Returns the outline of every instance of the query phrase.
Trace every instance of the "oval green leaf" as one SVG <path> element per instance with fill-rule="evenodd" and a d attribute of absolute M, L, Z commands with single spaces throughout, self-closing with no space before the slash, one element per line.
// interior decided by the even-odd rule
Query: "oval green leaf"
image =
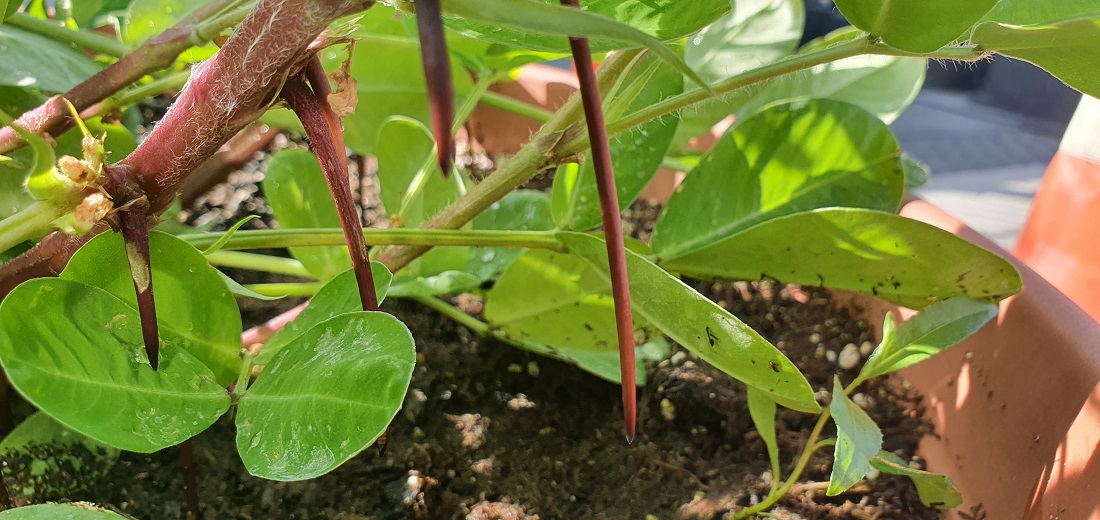
<path fill-rule="evenodd" d="M 240 332 L 242 328 L 240 313 L 234 298 L 219 272 L 209 264 L 203 254 L 185 241 L 166 233 L 155 231 L 150 233 L 150 251 L 154 297 L 156 304 L 158 323 L 162 331 L 186 339 L 189 352 L 210 368 L 219 384 L 226 387 L 236 379 L 240 365 Z M 60 275 L 62 279 L 75 281 L 104 289 L 136 311 L 137 301 L 122 236 L 117 233 L 102 233 L 80 248 Z"/>
<path fill-rule="evenodd" d="M 931 305 L 897 327 L 893 326 L 893 318 L 889 313 L 886 319 L 889 324 L 884 326 L 882 341 L 868 359 L 859 376 L 862 381 L 890 373 L 923 361 L 960 342 L 979 330 L 998 314 L 998 305 L 968 298 L 951 298 Z"/>
<path fill-rule="evenodd" d="M 353 270 L 349 269 L 329 281 L 311 298 L 309 303 L 296 318 L 275 333 L 266 343 L 254 360 L 255 364 L 262 365 L 266 364 L 284 347 L 306 332 L 322 322 L 341 314 L 363 310 L 358 286 Z M 392 275 L 384 265 L 378 262 L 371 262 L 372 277 L 379 304 L 387 297 L 392 279 Z"/>
<path fill-rule="evenodd" d="M 871 466 L 883 473 L 908 477 L 916 486 L 919 497 L 924 505 L 946 510 L 960 506 L 963 502 L 962 494 L 949 477 L 910 468 L 905 461 L 893 453 L 882 451 L 871 460 Z"/>
<path fill-rule="evenodd" d="M 97 73 L 101 69 L 95 62 L 73 48 L 43 36 L 16 28 L 8 24 L 0 25 L 0 54 L 4 57 L 0 62 L 0 85 L 34 88 L 49 92 L 60 93 L 65 92 Z"/>
<path fill-rule="evenodd" d="M 269 161 L 262 185 L 263 191 L 280 227 L 298 229 L 327 228 L 339 228 L 341 223 L 326 180 L 315 155 L 305 150 L 291 149 L 277 152 Z M 347 246 L 325 246 L 321 247 L 302 247 L 290 248 L 291 254 L 303 264 L 310 273 L 322 280 L 328 280 L 352 266 Z"/>
<path fill-rule="evenodd" d="M 734 10 L 715 21 L 687 41 L 684 57 L 686 63 L 708 81 L 719 81 L 744 72 L 761 65 L 771 63 L 788 55 L 796 49 L 802 36 L 805 23 L 805 11 L 801 0 L 734 0 Z"/>
<path fill-rule="evenodd" d="M 996 5 L 999 0 L 930 0 L 908 1 L 884 0 L 835 0 L 836 6 L 853 25 L 883 40 L 887 44 L 906 51 L 925 53 L 934 51 L 958 39 Z"/>
<path fill-rule="evenodd" d="M 767 449 L 775 482 L 780 482 L 782 478 L 781 471 L 780 454 L 776 431 L 776 403 L 766 394 L 755 387 L 747 386 L 747 402 L 751 418 L 756 429 Z"/>
<path fill-rule="evenodd" d="M 834 449 L 834 460 L 828 488 L 826 492 L 827 496 L 835 496 L 845 491 L 865 477 L 871 469 L 871 459 L 877 455 L 881 449 L 883 440 L 882 432 L 865 411 L 848 398 L 838 378 L 834 377 L 832 400 L 829 408 L 837 428 L 837 437 Z"/>
<path fill-rule="evenodd" d="M 17 508 L 0 512 L 0 520 L 125 520 L 125 517 L 104 509 L 85 503 L 74 503 L 72 504 L 43 504 Z"/>
<path fill-rule="evenodd" d="M 73 431 L 41 412 L 36 412 L 21 423 L 0 443 L 0 457 L 3 461 L 3 475 L 10 495 L 16 503 L 31 503 L 62 500 L 75 495 L 106 475 L 118 459 L 119 451 Z"/>
<path fill-rule="evenodd" d="M 816 413 L 820 410 L 810 385 L 794 364 L 775 347 L 756 332 L 724 309 L 701 295 L 679 280 L 636 253 L 626 250 L 633 311 L 682 346 L 726 373 L 762 391 L 779 404 L 795 410 Z M 559 233 L 558 238 L 573 254 L 578 256 L 601 277 L 606 287 L 611 286 L 605 242 L 594 236 L 576 233 Z"/>
<path fill-rule="evenodd" d="M 732 236 L 702 251 L 660 263 L 667 269 L 700 278 L 736 280 L 772 279 L 784 282 L 827 287 L 876 296 L 906 307 L 920 309 L 940 300 L 961 296 L 993 301 L 1018 293 L 1022 287 L 1020 276 L 1011 263 L 997 255 L 939 228 L 889 213 L 855 208 L 827 208 L 793 215 L 769 221 Z"/>
<path fill-rule="evenodd" d="M 239 401 L 237 419 L 237 447 L 246 468 L 253 475 L 277 481 L 293 481 L 313 478 L 331 471 L 373 443 L 384 431 L 399 409 L 409 385 L 415 361 L 415 350 L 412 335 L 402 323 L 389 314 L 378 312 L 355 312 L 341 315 L 319 324 L 300 336 L 280 351 Z"/>
<path fill-rule="evenodd" d="M 518 190 L 510 193 L 473 219 L 472 227 L 476 230 L 543 231 L 553 229 L 554 225 L 551 208 L 551 199 L 546 193 L 534 190 Z M 465 270 L 485 281 L 495 278 L 509 267 L 518 258 L 523 254 L 524 250 L 516 248 L 503 248 L 475 247 L 470 249 L 470 257 Z"/>
<path fill-rule="evenodd" d="M 765 111 L 736 126 L 723 137 L 675 191 L 659 217 L 652 239 L 654 250 L 662 259 L 672 260 L 708 250 L 717 243 L 762 222 L 803 211 L 832 206 L 843 206 L 896 211 L 903 195 L 905 179 L 900 159 L 901 151 L 890 129 L 875 116 L 855 106 L 831 100 L 815 100 L 803 106 L 783 105 Z"/>
<path fill-rule="evenodd" d="M 1046 2 L 1015 0 L 1002 0 L 973 31 L 970 41 L 985 51 L 997 52 L 1030 62 L 1046 70 L 1074 88 L 1093 96 L 1100 96 L 1100 56 L 1095 51 L 1095 43 L 1100 37 L 1100 3 L 1089 0 Z"/>
<path fill-rule="evenodd" d="M 34 279 L 19 285 L 0 305 L 0 321 L 4 333 L 0 348 L 0 360 L 13 386 L 31 402 L 60 423 L 98 441 L 123 450 L 148 453 L 178 444 L 205 430 L 229 408 L 230 397 L 204 364 L 187 352 L 195 347 L 169 329 L 161 328 L 160 367 L 154 372 L 146 359 L 138 311 L 103 289 L 64 279 Z"/>
<path fill-rule="evenodd" d="M 122 32 L 123 40 L 131 46 L 136 47 L 144 43 L 153 37 L 159 35 L 207 3 L 205 0 L 134 0 L 129 7 L 127 19 Z M 194 47 L 182 53 L 181 58 L 189 62 L 198 62 L 213 56 L 219 48 L 210 42 L 200 47 Z"/>
<path fill-rule="evenodd" d="M 669 149 L 679 121 L 676 117 L 666 117 L 651 121 L 611 139 L 610 146 L 620 210 L 630 206 L 656 173 Z M 587 153 L 579 168 L 574 164 L 562 166 L 554 177 L 552 205 L 553 217 L 561 229 L 584 230 L 598 226 L 602 220 L 593 161 Z M 661 64 L 652 58 L 646 58 L 627 81 L 646 81 L 645 86 L 631 103 L 628 112 L 649 106 L 683 91 L 683 76 L 677 71 Z M 649 67 L 655 67 L 655 71 L 647 78 L 641 74 Z"/>

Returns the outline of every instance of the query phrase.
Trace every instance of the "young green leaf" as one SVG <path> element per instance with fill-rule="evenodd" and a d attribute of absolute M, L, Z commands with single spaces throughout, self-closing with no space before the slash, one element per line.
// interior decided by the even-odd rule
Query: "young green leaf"
<path fill-rule="evenodd" d="M 467 34 L 473 31 L 491 38 L 507 37 L 507 29 L 522 31 L 523 37 L 519 42 L 505 41 L 500 43 L 539 50 L 560 50 L 554 47 L 542 48 L 531 33 L 551 35 L 584 37 L 597 42 L 605 40 L 626 45 L 610 44 L 610 48 L 644 47 L 697 84 L 706 87 L 706 82 L 658 39 L 635 27 L 601 14 L 598 9 L 600 2 L 591 2 L 584 11 L 535 0 L 443 0 L 445 13 L 459 17 L 459 21 L 451 23 L 451 27 Z M 663 1 L 657 3 L 661 18 L 668 20 L 686 15 L 703 22 L 692 30 L 697 30 L 728 10 L 727 0 L 696 0 L 689 4 Z M 635 1 L 615 3 L 614 8 L 620 12 L 634 12 L 636 17 L 641 10 L 640 4 L 650 4 L 647 9 L 652 9 L 654 2 Z M 593 45 L 593 50 L 610 50 L 600 45 Z"/>
<path fill-rule="evenodd" d="M 997 255 L 937 227 L 888 213 L 856 208 L 826 208 L 783 217 L 763 223 L 731 236 L 701 251 L 660 263 L 665 269 L 705 279 L 750 280 L 766 278 L 784 282 L 828 287 L 876 296 L 909 308 L 921 309 L 939 300 L 960 296 L 995 301 L 1019 292 L 1022 287 L 1020 276 L 1011 263 Z M 783 237 L 783 242 L 776 242 L 776 237 Z"/>
<path fill-rule="evenodd" d="M 258 293 L 242 285 L 238 282 L 219 270 L 218 273 L 226 285 L 229 290 L 234 296 L 250 298 L 268 301 L 280 300 L 286 296 L 271 296 Z"/>
<path fill-rule="evenodd" d="M 188 351 L 211 369 L 221 386 L 227 386 L 236 378 L 240 364 L 240 344 L 241 318 L 236 302 L 219 272 L 209 264 L 203 254 L 185 241 L 166 233 L 155 231 L 150 233 L 150 248 L 157 321 L 162 333 L 169 332 L 177 337 L 186 338 Z M 138 306 L 121 234 L 103 232 L 81 247 L 61 274 L 61 278 L 79 282 L 104 289 L 135 310 Z"/>
<path fill-rule="evenodd" d="M 267 364 L 279 351 L 298 337 L 320 323 L 340 314 L 361 310 L 360 298 L 354 272 L 347 270 L 326 283 L 313 297 L 305 308 L 295 319 L 279 330 L 268 340 L 264 347 L 254 360 L 257 365 Z M 389 291 L 392 275 L 385 266 L 373 261 L 371 265 L 376 294 L 380 304 L 384 301 Z"/>
<path fill-rule="evenodd" d="M 201 0 L 134 0 L 129 6 L 128 15 L 121 36 L 125 42 L 135 47 L 160 34 L 207 3 Z M 181 54 L 181 58 L 189 62 L 198 62 L 213 56 L 219 47 L 211 43 L 198 47 L 193 47 Z"/>
<path fill-rule="evenodd" d="M 431 296 L 440 296 L 458 293 L 474 289 L 481 285 L 482 279 L 475 275 L 464 271 L 450 270 L 435 275 L 427 276 L 401 276 L 390 288 L 390 295 L 394 297 Z"/>
<path fill-rule="evenodd" d="M 717 244 L 760 223 L 798 212 L 833 206 L 845 206 L 896 212 L 904 190 L 904 175 L 899 159 L 901 151 L 890 129 L 876 117 L 855 106 L 831 100 L 813 100 L 802 106 L 782 105 L 763 112 L 737 125 L 721 139 L 672 195 L 661 214 L 653 235 L 653 249 L 664 261 L 706 253 Z"/>
<path fill-rule="evenodd" d="M 27 399 L 62 424 L 107 445 L 130 451 L 149 453 L 177 444 L 203 431 L 229 408 L 230 398 L 208 367 L 187 352 L 195 349 L 190 339 L 176 335 L 171 329 L 162 330 L 159 371 L 152 371 L 145 356 L 141 328 L 137 310 L 103 289 L 64 279 L 34 279 L 19 285 L 0 305 L 0 320 L 4 334 L 0 346 L 0 360 L 13 386 Z"/>
<path fill-rule="evenodd" d="M 871 460 L 871 466 L 883 473 L 904 476 L 910 478 L 916 486 L 919 497 L 924 505 L 946 510 L 960 506 L 964 500 L 961 493 L 949 477 L 910 468 L 903 459 L 890 452 L 882 451 Z"/>
<path fill-rule="evenodd" d="M 0 0 L 0 22 L 2 22 L 17 12 L 21 4 L 21 0 Z"/>
<path fill-rule="evenodd" d="M 0 49 L 4 49 L 4 59 L 0 61 L 0 85 L 5 85 L 36 88 L 48 92 L 61 93 L 69 90 L 98 72 L 100 68 L 95 62 L 74 48 L 49 38 L 14 27 L 9 24 L 2 24 L 0 28 Z"/>
<path fill-rule="evenodd" d="M 685 62 L 708 81 L 719 81 L 744 72 L 762 64 L 771 63 L 788 55 L 796 49 L 804 31 L 805 21 L 805 10 L 800 0 L 735 0 L 733 11 L 716 20 L 687 41 L 684 54 Z"/>
<path fill-rule="evenodd" d="M 80 434 L 62 425 L 42 412 L 35 412 L 15 428 L 0 444 L 0 458 L 3 462 L 3 476 L 14 501 L 18 503 L 30 503 L 61 500 L 79 493 L 108 473 L 118 459 L 119 451 Z"/>
<path fill-rule="evenodd" d="M 228 230 L 213 244 L 205 250 L 203 252 L 204 255 L 209 255 L 222 249 L 239 229 L 245 224 L 252 220 L 260 218 L 258 215 L 250 215 L 240 220 Z"/>
<path fill-rule="evenodd" d="M 670 146 L 677 127 L 678 118 L 667 117 L 649 122 L 611 139 L 610 148 L 615 167 L 615 180 L 620 209 L 628 208 L 657 172 Z M 584 230 L 599 226 L 601 219 L 593 161 L 588 153 L 579 167 L 574 164 L 563 165 L 554 176 L 552 206 L 554 220 L 561 229 Z M 644 81 L 644 86 L 630 105 L 628 112 L 652 105 L 683 90 L 683 75 L 650 57 L 641 62 L 636 72 L 627 77 L 627 83 Z M 648 67 L 656 67 L 655 72 L 646 80 L 641 73 Z"/>
<path fill-rule="evenodd" d="M 813 412 L 820 410 L 809 384 L 793 363 L 764 338 L 724 309 L 701 295 L 676 278 L 639 255 L 628 250 L 627 257 L 634 311 L 641 317 L 681 345 L 724 372 L 762 391 L 779 404 L 795 410 Z M 569 251 L 584 260 L 605 282 L 609 283 L 606 248 L 602 240 L 590 235 L 563 232 L 558 234 L 559 240 L 568 247 Z"/>
<path fill-rule="evenodd" d="M 239 401 L 237 419 L 237 447 L 245 466 L 251 474 L 272 480 L 291 481 L 309 479 L 329 472 L 370 445 L 381 435 L 400 408 L 409 384 L 415 362 L 415 350 L 412 335 L 399 320 L 383 312 L 352 312 L 324 321 L 296 338 L 277 354 Z"/>
<path fill-rule="evenodd" d="M 838 378 L 834 378 L 834 383 L 830 410 L 837 429 L 837 438 L 834 450 L 834 461 L 828 489 L 825 493 L 829 496 L 835 496 L 842 493 L 865 477 L 871 469 L 871 459 L 877 455 L 881 448 L 883 439 L 881 431 L 865 411 L 848 398 Z"/>
<path fill-rule="evenodd" d="M 55 150 L 42 136 L 16 125 L 8 114 L 0 111 L 0 125 L 10 126 L 15 133 L 28 144 L 28 148 L 32 150 L 33 162 L 26 174 L 25 183 L 27 190 L 35 200 L 48 201 L 62 198 L 65 191 L 71 191 L 72 182 L 55 168 L 56 158 Z M 21 166 L 26 169 L 26 164 Z"/>
<path fill-rule="evenodd" d="M 836 6 L 853 25 L 870 33 L 872 37 L 878 37 L 891 46 L 908 51 L 925 53 L 934 51 L 964 36 L 964 32 L 979 21 L 999 0 L 931 0 L 909 1 L 879 0 L 836 0 Z"/>
<path fill-rule="evenodd" d="M 555 228 L 551 210 L 551 200 L 544 192 L 533 190 L 518 190 L 510 193 L 473 219 L 472 226 L 474 230 L 545 231 Z M 504 271 L 518 258 L 523 254 L 524 250 L 515 248 L 500 248 L 476 247 L 470 249 L 470 258 L 464 271 L 474 274 L 484 281 L 495 278 Z"/>
<path fill-rule="evenodd" d="M 928 183 L 930 172 L 928 165 L 911 156 L 902 155 L 902 164 L 905 176 L 905 187 L 907 191 L 913 190 L 921 187 Z"/>
<path fill-rule="evenodd" d="M 316 157 L 308 151 L 296 149 L 279 151 L 270 159 L 262 184 L 265 195 L 281 227 L 299 229 L 340 227 L 340 219 L 327 184 Z M 322 280 L 328 280 L 347 269 L 352 264 L 347 246 L 290 248 L 291 254 L 297 259 L 315 276 Z"/>
<path fill-rule="evenodd" d="M 125 517 L 104 509 L 85 503 L 62 504 L 52 503 L 21 507 L 0 512 L 0 520 L 125 520 Z"/>
<path fill-rule="evenodd" d="M 780 454 L 776 432 L 776 403 L 766 394 L 753 386 L 747 386 L 747 402 L 751 418 L 756 429 L 767 448 L 773 474 L 772 476 L 773 482 L 778 482 L 782 479 L 780 460 Z"/>
<path fill-rule="evenodd" d="M 729 0 L 695 0 L 688 2 L 673 0 L 591 0 L 584 2 L 585 11 L 593 15 L 581 17 L 562 15 L 560 9 L 543 9 L 554 5 L 528 5 L 536 3 L 525 0 L 495 0 L 488 2 L 456 2 L 444 0 L 443 4 L 448 26 L 469 37 L 518 48 L 568 54 L 570 49 L 566 40 L 560 37 L 568 35 L 589 37 L 593 53 L 623 48 L 623 43 L 639 43 L 637 32 L 641 31 L 648 40 L 671 41 L 695 33 L 729 11 L 731 6 Z M 557 0 L 539 0 L 537 4 L 557 4 Z M 506 19 L 507 23 L 499 22 L 500 17 Z"/>
<path fill-rule="evenodd" d="M 951 298 L 928 306 L 919 313 L 895 328 L 892 315 L 888 314 L 884 325 L 883 340 L 868 359 L 860 374 L 860 380 L 866 380 L 898 370 L 923 361 L 949 347 L 958 343 L 976 332 L 998 314 L 998 305 L 989 302 L 965 298 Z"/>
<path fill-rule="evenodd" d="M 1043 68 L 1071 86 L 1089 95 L 1100 96 L 1100 58 L 1094 51 L 1095 43 L 1100 36 L 1100 4 L 1093 1 L 1036 2 L 1021 0 L 1003 0 L 975 27 L 970 40 L 984 51 L 996 52 L 1024 60 Z"/>

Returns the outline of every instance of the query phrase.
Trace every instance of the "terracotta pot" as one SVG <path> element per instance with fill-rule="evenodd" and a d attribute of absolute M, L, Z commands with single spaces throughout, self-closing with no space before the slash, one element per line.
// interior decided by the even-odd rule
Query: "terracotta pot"
<path fill-rule="evenodd" d="M 904 206 L 901 215 L 940 227 L 1012 260 L 1023 276 L 1025 290 L 1001 303 L 999 317 L 971 338 L 924 363 L 905 370 L 901 375 L 926 396 L 928 416 L 938 435 L 924 439 L 918 452 L 927 460 L 928 470 L 949 475 L 963 492 L 965 504 L 947 514 L 948 519 L 964 520 L 961 514 L 984 511 L 986 520 L 1100 519 L 1100 358 L 1100 325 L 1058 289 L 1026 265 L 935 206 L 920 200 L 912 200 Z M 539 84 L 539 77 L 563 85 L 558 73 L 540 65 L 524 69 L 525 84 L 513 85 L 503 90 L 510 93 L 514 87 L 531 88 L 519 99 L 536 100 L 554 86 Z M 898 316 L 910 316 L 911 312 L 871 298 L 856 296 L 854 303 L 864 310 L 871 323 L 881 324 L 887 310 Z M 677 182 L 673 172 L 666 172 L 649 189 L 649 196 L 665 201 Z M 507 121 L 496 122 L 489 111 L 478 108 L 479 123 L 507 135 L 531 133 L 504 130 Z"/>

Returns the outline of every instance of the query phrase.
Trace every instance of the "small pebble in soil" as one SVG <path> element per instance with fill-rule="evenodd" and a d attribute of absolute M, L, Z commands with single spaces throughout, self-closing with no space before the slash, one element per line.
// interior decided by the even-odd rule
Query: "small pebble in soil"
<path fill-rule="evenodd" d="M 523 372 L 523 367 L 518 364 L 514 363 L 513 363 L 509 365 L 507 369 L 509 373 L 518 374 L 524 373 Z"/>
<path fill-rule="evenodd" d="M 675 406 L 670 400 L 666 398 L 660 402 L 660 407 L 662 416 L 666 421 L 671 422 L 675 421 L 676 417 L 676 411 Z"/>
<path fill-rule="evenodd" d="M 853 343 L 848 343 L 840 353 L 837 360 L 838 365 L 841 369 L 848 370 L 852 369 L 859 365 L 862 358 L 861 357 L 858 347 Z"/>
<path fill-rule="evenodd" d="M 861 393 L 856 393 L 850 398 L 854 403 L 861 408 L 865 409 L 869 409 L 873 408 L 874 404 L 874 400 L 869 396 L 865 394 Z"/>
<path fill-rule="evenodd" d="M 824 359 L 826 356 L 826 350 L 824 346 L 818 345 L 814 352 L 814 357 L 817 359 Z"/>
<path fill-rule="evenodd" d="M 822 342 L 822 338 L 821 334 L 814 332 L 816 333 L 812 333 L 809 337 L 809 341 L 813 344 L 819 344 Z"/>
<path fill-rule="evenodd" d="M 873 353 L 875 346 L 869 341 L 864 341 L 860 346 L 860 354 L 865 357 L 869 356 Z"/>
<path fill-rule="evenodd" d="M 838 355 L 836 351 L 832 350 L 827 350 L 825 354 L 827 360 L 831 363 L 836 363 L 838 358 Z"/>
<path fill-rule="evenodd" d="M 536 362 L 532 361 L 527 363 L 527 373 L 532 377 L 538 377 L 540 372 L 539 370 L 539 366 Z"/>

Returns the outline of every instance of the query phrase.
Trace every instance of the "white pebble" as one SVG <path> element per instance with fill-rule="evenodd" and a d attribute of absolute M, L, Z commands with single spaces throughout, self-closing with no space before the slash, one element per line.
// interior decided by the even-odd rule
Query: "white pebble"
<path fill-rule="evenodd" d="M 809 336 L 809 341 L 813 344 L 818 344 L 822 342 L 822 336 L 818 333 L 814 333 Z"/>
<path fill-rule="evenodd" d="M 869 409 L 873 406 L 874 402 L 873 398 L 863 393 L 857 393 L 852 395 L 851 399 L 855 404 L 861 408 L 865 409 Z"/>
<path fill-rule="evenodd" d="M 838 358 L 837 352 L 832 350 L 828 350 L 825 354 L 827 360 L 831 363 L 836 363 Z"/>
<path fill-rule="evenodd" d="M 815 349 L 814 356 L 817 359 L 824 359 L 826 355 L 826 350 L 823 346 L 819 346 Z"/>
<path fill-rule="evenodd" d="M 875 346 L 869 341 L 864 341 L 860 346 L 860 354 L 865 357 L 869 356 L 873 353 Z"/>
<path fill-rule="evenodd" d="M 851 344 L 846 345 L 839 355 L 838 360 L 838 366 L 842 369 L 848 370 L 857 367 L 861 360 L 861 356 L 858 348 L 855 344 Z"/>

